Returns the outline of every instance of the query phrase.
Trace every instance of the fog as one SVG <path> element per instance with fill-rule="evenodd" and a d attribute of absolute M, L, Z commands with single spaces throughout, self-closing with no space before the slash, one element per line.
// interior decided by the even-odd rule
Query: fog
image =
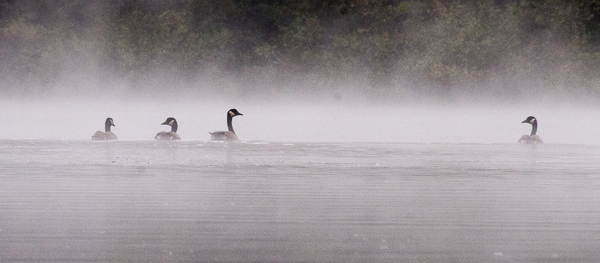
<path fill-rule="evenodd" d="M 210 141 L 209 131 L 227 130 L 226 113 L 231 108 L 235 108 L 245 115 L 233 118 L 233 126 L 241 141 L 290 142 L 385 142 L 420 143 L 515 143 L 521 135 L 530 133 L 532 125 L 520 123 L 529 115 L 537 117 L 539 124 L 538 133 L 547 144 L 600 144 L 600 121 L 594 108 L 583 109 L 567 105 L 562 106 L 484 105 L 435 105 L 431 103 L 420 105 L 398 103 L 390 105 L 367 105 L 363 103 L 347 103 L 333 101 L 329 104 L 304 102 L 295 103 L 247 101 L 243 100 L 219 101 L 184 99 L 164 102 L 156 101 L 128 101 L 96 102 L 85 100 L 66 99 L 58 101 L 17 101 L 3 102 L 0 106 L 0 116 L 4 124 L 0 130 L 0 139 L 51 139 L 90 140 L 95 131 L 104 129 L 104 119 L 111 116 L 117 125 L 111 129 L 122 140 L 152 140 L 156 133 L 171 128 L 160 124 L 168 117 L 176 117 L 179 125 L 178 132 L 183 140 Z"/>
<path fill-rule="evenodd" d="M 598 110 L 599 88 L 593 34 L 585 35 L 586 25 L 594 25 L 595 21 L 581 20 L 582 12 L 571 12 L 575 5 L 522 1 L 517 6 L 515 1 L 489 1 L 479 4 L 457 1 L 445 5 L 435 1 L 391 1 L 380 5 L 365 1 L 349 7 L 343 3 L 314 5 L 316 13 L 293 1 L 259 5 L 236 1 L 181 1 L 167 4 L 161 1 L 82 1 L 34 2 L 8 1 L 0 9 L 0 59 L 6 62 L 0 65 L 0 115 L 4 124 L 0 129 L 0 139 L 52 139 L 89 140 L 95 131 L 102 130 L 105 118 L 112 117 L 116 125 L 112 130 L 122 140 L 152 140 L 155 134 L 170 127 L 159 125 L 168 117 L 176 117 L 182 140 L 209 140 L 209 131 L 226 130 L 225 114 L 229 108 L 236 108 L 245 115 L 234 119 L 234 127 L 241 141 L 455 143 L 515 143 L 521 135 L 530 133 L 531 126 L 520 122 L 532 114 L 539 120 L 538 133 L 547 144 L 600 144 Z M 313 20 L 303 17 L 315 13 Z"/>

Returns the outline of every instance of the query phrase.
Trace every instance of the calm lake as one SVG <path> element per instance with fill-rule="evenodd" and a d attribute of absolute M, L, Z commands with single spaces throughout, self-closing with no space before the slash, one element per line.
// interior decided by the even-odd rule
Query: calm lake
<path fill-rule="evenodd" d="M 600 146 L 547 144 L 535 146 L 510 144 L 319 143 L 277 143 L 257 142 L 217 143 L 201 141 L 121 141 L 103 142 L 68 140 L 0 140 L 0 262 L 398 262 L 600 262 Z"/>

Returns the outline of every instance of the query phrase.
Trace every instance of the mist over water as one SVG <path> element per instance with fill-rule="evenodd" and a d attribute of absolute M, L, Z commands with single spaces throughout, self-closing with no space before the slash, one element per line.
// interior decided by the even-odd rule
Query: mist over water
<path fill-rule="evenodd" d="M 281 1 L 259 5 L 235 1 L 211 2 L 179 0 L 167 3 L 162 1 L 81 1 L 35 2 L 9 1 L 0 8 L 0 57 L 7 62 L 0 66 L 0 117 L 7 123 L 0 128 L 0 139 L 55 139 L 88 140 L 95 131 L 102 130 L 105 117 L 113 117 L 116 125 L 113 130 L 121 140 L 147 140 L 169 127 L 159 125 L 168 117 L 176 117 L 182 140 L 209 140 L 209 131 L 226 130 L 225 115 L 228 109 L 236 108 L 245 115 L 234 118 L 233 124 L 240 139 L 249 141 L 473 143 L 514 143 L 522 134 L 529 134 L 531 127 L 520 122 L 532 114 L 539 120 L 538 133 L 548 144 L 598 144 L 598 76 L 594 58 L 594 35 L 585 29 L 595 21 L 588 21 L 587 9 L 567 3 L 550 3 L 499 1 L 480 2 L 394 1 L 376 4 L 367 1 L 348 6 L 342 1 L 332 1 L 309 8 L 299 2 Z"/>
<path fill-rule="evenodd" d="M 202 98 L 197 100 L 180 98 L 163 101 L 136 100 L 99 102 L 87 100 L 65 99 L 58 101 L 15 101 L 3 102 L 0 106 L 0 116 L 6 124 L 1 129 L 0 139 L 54 139 L 89 140 L 95 131 L 104 129 L 104 119 L 111 116 L 117 125 L 111 129 L 122 140 L 151 140 L 157 132 L 171 129 L 165 125 L 159 125 L 168 117 L 176 117 L 179 125 L 178 132 L 183 140 L 210 140 L 209 132 L 227 129 L 226 114 L 230 108 L 235 108 L 245 115 L 233 118 L 233 125 L 240 139 L 246 141 L 301 142 L 381 142 L 434 143 L 515 143 L 521 135 L 530 133 L 531 125 L 520 123 L 529 115 L 536 116 L 539 122 L 538 133 L 547 144 L 600 144 L 600 139 L 596 135 L 600 130 L 600 123 L 595 108 L 585 109 L 567 106 L 500 106 L 444 104 L 438 105 L 431 103 L 420 105 L 405 103 L 388 104 L 348 103 L 333 100 L 329 103 L 317 102 L 264 102 L 237 100 L 210 101 Z"/>
<path fill-rule="evenodd" d="M 0 1 L 0 163 L 0 262 L 173 262 L 598 262 L 600 182 L 600 104 L 599 7 L 594 3 L 562 1 L 235 1 L 149 0 L 87 1 L 9 1 Z M 243 114 L 232 121 L 240 142 L 212 143 L 209 132 L 227 130 L 226 113 L 233 107 Z M 517 145 L 517 140 L 533 128 L 522 120 L 535 115 L 543 145 Z M 180 141 L 153 141 L 157 132 L 170 130 L 163 122 L 169 117 L 177 118 Z M 92 142 L 94 132 L 103 131 L 106 117 L 113 118 L 118 141 Z"/>

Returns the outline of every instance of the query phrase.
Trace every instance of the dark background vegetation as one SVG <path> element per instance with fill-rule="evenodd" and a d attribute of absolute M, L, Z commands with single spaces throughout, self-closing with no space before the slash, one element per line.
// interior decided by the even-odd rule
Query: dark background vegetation
<path fill-rule="evenodd" d="M 532 95 L 560 98 L 565 96 L 600 97 L 600 0 L 464 0 L 460 1 L 420 0 L 265 0 L 0 0 L 0 94 L 5 98 L 119 94 L 126 98 L 171 94 L 164 91 L 203 95 L 222 93 L 245 98 L 288 95 L 329 96 L 340 99 L 352 94 L 377 99 L 408 99 L 413 97 L 518 99 Z"/>

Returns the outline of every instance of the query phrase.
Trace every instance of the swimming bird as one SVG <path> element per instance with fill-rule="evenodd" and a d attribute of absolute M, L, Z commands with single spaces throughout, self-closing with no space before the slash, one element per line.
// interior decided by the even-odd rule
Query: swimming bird
<path fill-rule="evenodd" d="M 227 113 L 227 121 L 228 131 L 217 131 L 210 133 L 211 135 L 211 139 L 214 140 L 227 141 L 234 140 L 238 140 L 238 138 L 232 126 L 232 118 L 239 115 L 244 116 L 235 109 L 230 109 Z"/>
<path fill-rule="evenodd" d="M 112 132 L 111 131 L 111 126 L 115 126 L 113 119 L 109 117 L 109 118 L 106 119 L 105 124 L 105 132 L 99 131 L 98 131 L 92 136 L 92 140 L 117 140 L 117 136 Z"/>
<path fill-rule="evenodd" d="M 157 133 L 154 139 L 159 140 L 181 140 L 180 136 L 176 133 L 178 128 L 178 125 L 176 119 L 172 117 L 170 117 L 160 125 L 167 125 L 171 126 L 171 130 L 170 132 L 162 131 Z"/>
<path fill-rule="evenodd" d="M 518 143 L 531 144 L 542 144 L 543 142 L 540 136 L 536 135 L 537 129 L 537 121 L 535 117 L 531 116 L 530 116 L 525 120 L 521 122 L 524 123 L 528 123 L 532 125 L 532 128 L 531 135 L 522 135 L 518 141 Z"/>

